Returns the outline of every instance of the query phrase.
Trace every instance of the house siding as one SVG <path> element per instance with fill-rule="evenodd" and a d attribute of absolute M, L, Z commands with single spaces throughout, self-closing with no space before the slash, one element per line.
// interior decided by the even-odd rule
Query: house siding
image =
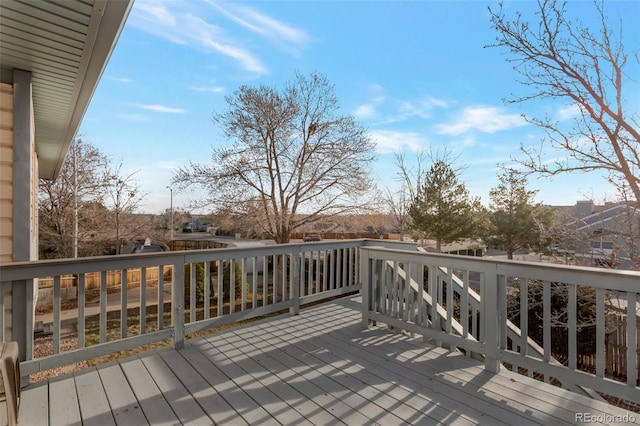
<path fill-rule="evenodd" d="M 37 260 L 38 256 L 38 164 L 35 146 L 35 122 L 32 102 L 30 74 L 20 70 L 20 75 L 15 80 L 21 81 L 22 87 L 0 82 L 0 262 L 6 262 L 30 260 Z M 5 303 L 3 340 L 18 340 L 22 358 L 25 350 L 26 323 L 23 319 L 26 314 L 23 301 L 27 297 L 26 286 L 33 287 L 33 292 L 37 295 L 37 280 L 30 280 L 16 287 L 4 286 L 0 291 L 4 291 Z"/>
<path fill-rule="evenodd" d="M 13 255 L 13 86 L 1 82 L 0 87 L 0 262 L 8 262 L 12 261 Z"/>

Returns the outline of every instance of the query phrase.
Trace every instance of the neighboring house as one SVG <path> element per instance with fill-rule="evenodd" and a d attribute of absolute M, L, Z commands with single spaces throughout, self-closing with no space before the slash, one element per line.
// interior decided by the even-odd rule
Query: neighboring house
<path fill-rule="evenodd" d="M 626 203 L 610 204 L 601 207 L 595 206 L 591 201 L 580 201 L 576 206 L 576 214 L 574 219 L 568 226 L 568 230 L 572 233 L 575 240 L 575 253 L 576 261 L 581 264 L 597 266 L 613 266 L 622 269 L 631 269 L 638 260 L 640 244 L 640 210 L 636 205 Z"/>
<path fill-rule="evenodd" d="M 123 27 L 132 5 L 132 0 L 105 1 L 95 0 L 75 1 L 58 0 L 54 1 L 0 1 L 0 262 L 36 260 L 38 255 L 37 196 L 38 178 L 54 179 L 59 171 L 104 69 Z M 24 345 L 19 336 L 11 336 L 11 327 L 19 334 L 27 334 L 19 328 L 28 314 L 24 310 L 27 288 L 25 284 L 11 294 L 13 310 L 11 316 L 13 324 L 5 324 L 5 339 L 19 340 L 22 352 Z"/>

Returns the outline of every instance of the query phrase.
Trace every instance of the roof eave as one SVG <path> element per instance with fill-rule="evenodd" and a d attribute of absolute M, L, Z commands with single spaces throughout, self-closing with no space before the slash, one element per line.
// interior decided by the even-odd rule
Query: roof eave
<path fill-rule="evenodd" d="M 93 10 L 85 47 L 74 96 L 75 98 L 74 107 L 67 123 L 58 157 L 49 165 L 39 162 L 40 177 L 46 179 L 55 179 L 61 168 L 70 145 L 76 134 L 93 95 L 120 35 L 134 1 L 123 0 L 117 1 L 100 0 L 95 2 Z"/>

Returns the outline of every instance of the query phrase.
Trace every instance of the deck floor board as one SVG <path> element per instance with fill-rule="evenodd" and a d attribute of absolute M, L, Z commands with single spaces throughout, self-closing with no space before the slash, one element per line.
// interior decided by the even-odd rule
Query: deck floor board
<path fill-rule="evenodd" d="M 183 349 L 162 348 L 27 387 L 23 391 L 20 409 L 20 424 L 82 425 L 99 424 L 177 424 L 200 425 L 223 424 L 344 425 L 436 425 L 516 425 L 576 424 L 575 413 L 623 415 L 625 411 L 554 386 L 503 370 L 497 375 L 486 372 L 482 362 L 423 342 L 417 338 L 380 327 L 362 330 L 359 298 L 349 297 L 304 309 L 298 316 L 284 315 L 268 318 L 188 341 Z M 640 424 L 640 414 L 635 414 L 636 424 Z"/>

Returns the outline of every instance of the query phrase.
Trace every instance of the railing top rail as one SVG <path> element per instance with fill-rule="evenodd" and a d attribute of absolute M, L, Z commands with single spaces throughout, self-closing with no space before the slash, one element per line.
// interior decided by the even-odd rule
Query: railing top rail
<path fill-rule="evenodd" d="M 371 257 L 375 259 L 417 263 L 427 265 L 434 265 L 474 271 L 479 272 L 495 273 L 499 275 L 520 276 L 554 282 L 570 283 L 633 292 L 640 292 L 640 272 L 636 271 L 608 269 L 592 267 L 521 261 L 483 258 L 435 253 L 423 252 L 411 252 L 379 247 L 368 246 L 361 248 Z"/>
<path fill-rule="evenodd" d="M 395 242 L 363 239 L 336 240 L 308 243 L 297 243 L 244 247 L 233 247 L 199 250 L 191 250 L 156 253 L 125 254 L 114 256 L 100 256 L 76 258 L 13 262 L 0 264 L 0 281 L 11 281 L 49 276 L 124 269 L 129 268 L 149 267 L 173 264 L 183 264 L 210 261 L 247 258 L 248 257 L 280 255 L 289 253 L 361 247 L 375 243 L 395 247 L 413 247 L 410 243 Z"/>

